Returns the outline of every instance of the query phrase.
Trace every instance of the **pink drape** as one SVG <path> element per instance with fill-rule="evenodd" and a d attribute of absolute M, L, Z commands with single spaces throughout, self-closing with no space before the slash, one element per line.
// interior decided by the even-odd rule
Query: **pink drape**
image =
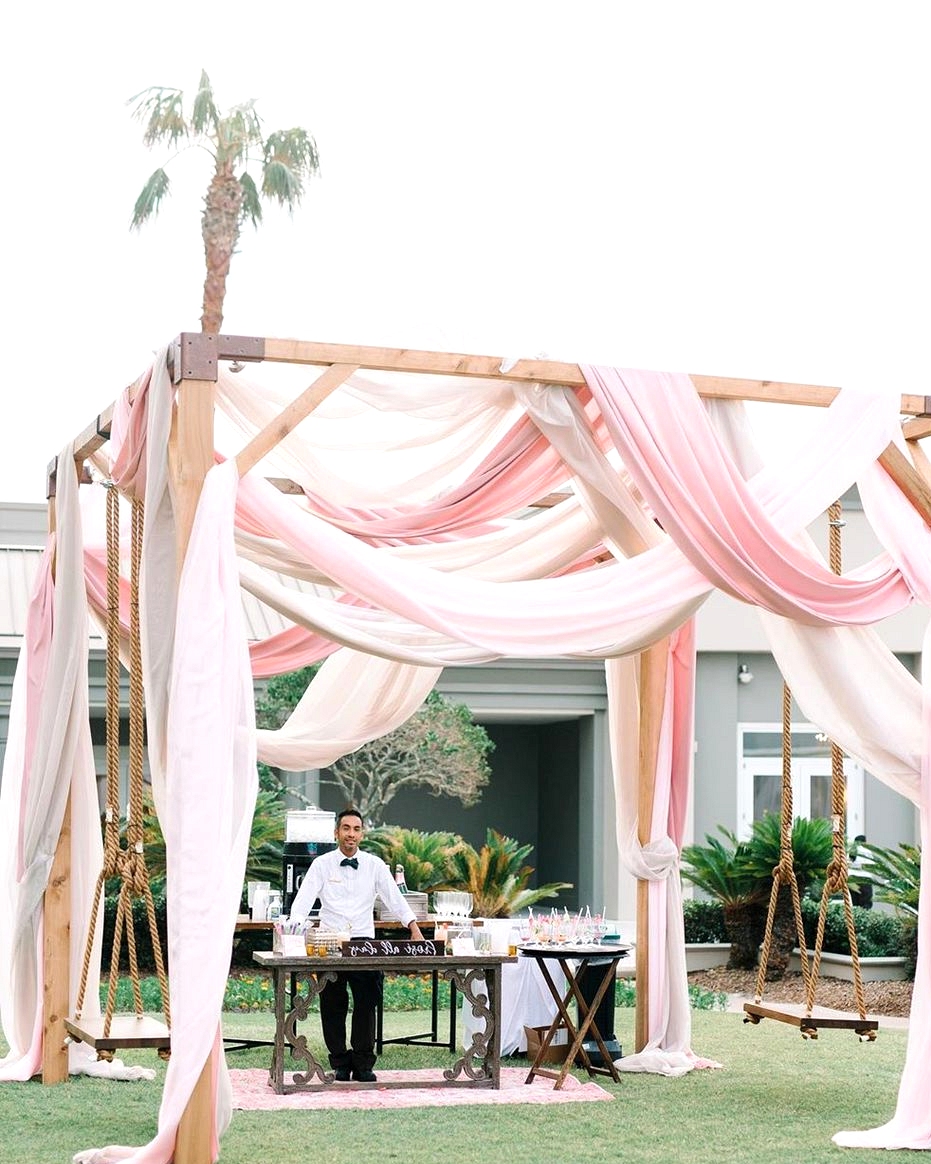
<path fill-rule="evenodd" d="M 839 579 L 798 546 L 804 526 L 876 459 L 896 426 L 894 411 L 874 400 L 851 402 L 843 392 L 832 407 L 833 446 L 797 451 L 791 477 L 768 469 L 746 482 L 715 439 L 688 378 L 587 368 L 586 376 L 626 469 L 668 536 L 635 558 L 552 578 L 495 583 L 392 556 L 362 540 L 365 523 L 356 512 L 357 538 L 290 502 L 261 480 L 235 481 L 235 465 L 221 465 L 207 477 L 174 617 L 172 511 L 164 464 L 171 390 L 160 366 L 127 414 L 120 413 L 122 486 L 134 488 L 143 463 L 137 442 L 146 441 L 147 581 L 146 681 L 152 688 L 150 735 L 154 781 L 170 851 L 171 952 L 199 984 L 196 993 L 173 967 L 172 1006 L 179 1035 L 163 1099 L 157 1140 L 134 1156 L 139 1161 L 165 1161 L 183 1106 L 204 1061 L 216 1062 L 221 969 L 211 947 L 222 948 L 231 930 L 239 896 L 254 786 L 254 725 L 250 724 L 251 680 L 241 624 L 233 520 L 286 544 L 290 552 L 356 599 L 482 652 L 528 656 L 578 653 L 629 654 L 680 628 L 713 584 L 777 614 L 820 627 L 876 621 L 913 600 L 909 580 L 888 555 Z M 672 644 L 650 842 L 641 852 L 631 845 L 632 868 L 640 861 L 651 883 L 657 929 L 650 957 L 651 1040 L 656 1050 L 695 1065 L 688 1043 L 688 1017 L 680 1015 L 685 976 L 675 873 L 691 753 L 691 688 L 695 647 L 685 629 Z M 557 460 L 542 442 L 514 430 L 515 456 L 494 454 L 494 473 L 464 490 L 456 519 L 419 515 L 413 537 L 445 536 L 444 519 L 477 530 L 502 499 L 492 483 L 499 472 L 511 503 L 532 479 L 535 491 Z M 296 634 L 269 649 L 277 662 L 309 648 L 307 637 Z M 378 735 L 382 720 L 373 716 L 371 731 Z M 411 514 L 393 514 L 391 521 L 410 521 Z M 914 1084 L 903 1076 L 903 1095 Z"/>
<path fill-rule="evenodd" d="M 868 465 L 887 447 L 896 429 L 894 405 L 885 396 L 864 400 L 842 392 L 831 407 L 844 441 L 820 450 L 815 459 L 797 458 L 791 489 L 766 470 L 748 483 L 722 447 L 688 377 L 586 366 L 582 367 L 628 472 L 679 550 L 710 583 L 741 600 L 802 622 L 847 624 L 877 622 L 912 601 L 908 585 L 888 555 L 839 578 L 798 547 L 797 534 L 827 506 L 814 507 L 816 498 L 841 496 L 851 482 L 851 464 Z M 808 480 L 799 481 L 797 471 L 804 471 Z"/>

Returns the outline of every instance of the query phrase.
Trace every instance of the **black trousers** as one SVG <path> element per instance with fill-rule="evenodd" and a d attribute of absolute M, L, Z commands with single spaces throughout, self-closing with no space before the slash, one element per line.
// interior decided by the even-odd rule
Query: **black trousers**
<path fill-rule="evenodd" d="M 327 983 L 319 995 L 322 1032 L 329 1054 L 330 1065 L 334 1068 L 349 1067 L 354 1071 L 371 1071 L 376 1061 L 375 1047 L 376 1039 L 376 1014 L 383 990 L 383 975 L 381 971 L 339 971 L 335 980 Z M 346 1044 L 346 1023 L 350 990 L 353 1004 L 349 1050 Z"/>

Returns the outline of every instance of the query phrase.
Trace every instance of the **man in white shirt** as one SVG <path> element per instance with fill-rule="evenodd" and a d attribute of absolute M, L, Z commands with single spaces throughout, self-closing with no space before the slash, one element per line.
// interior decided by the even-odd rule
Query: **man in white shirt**
<path fill-rule="evenodd" d="M 398 889 L 387 865 L 380 859 L 359 849 L 364 832 L 364 824 L 358 811 L 350 808 L 338 813 L 335 833 L 338 849 L 315 858 L 306 874 L 292 904 L 290 916 L 292 920 L 303 921 L 319 897 L 320 903 L 320 929 L 347 933 L 354 937 L 374 937 L 374 902 L 377 894 L 410 931 L 413 940 L 422 940 L 422 934 L 410 906 Z M 322 1031 L 337 1081 L 376 1082 L 374 1068 L 377 1005 L 382 995 L 383 977 L 381 971 L 339 971 L 335 982 L 328 982 L 319 995 Z M 349 991 L 354 999 L 349 1050 L 346 1043 L 346 1022 Z"/>

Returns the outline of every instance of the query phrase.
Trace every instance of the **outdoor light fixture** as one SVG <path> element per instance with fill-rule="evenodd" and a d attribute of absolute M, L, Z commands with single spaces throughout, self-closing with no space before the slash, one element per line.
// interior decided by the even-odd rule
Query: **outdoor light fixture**
<path fill-rule="evenodd" d="M 743 663 L 738 666 L 737 678 L 739 683 L 746 685 L 752 682 L 754 678 L 754 676 L 747 664 Z"/>

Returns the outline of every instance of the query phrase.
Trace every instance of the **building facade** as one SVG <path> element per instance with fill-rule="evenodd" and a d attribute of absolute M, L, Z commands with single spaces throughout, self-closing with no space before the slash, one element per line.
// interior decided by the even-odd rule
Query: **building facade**
<path fill-rule="evenodd" d="M 634 918 L 635 884 L 618 863 L 603 664 L 596 660 L 502 660 L 487 665 L 445 669 L 437 686 L 442 693 L 467 705 L 494 741 L 491 781 L 478 805 L 467 809 L 454 800 L 406 790 L 392 801 L 392 821 L 408 827 L 451 830 L 480 845 L 489 826 L 534 846 L 535 882 L 567 881 L 575 888 L 560 895 L 560 906 L 604 908 L 627 925 Z M 697 614 L 697 666 L 694 775 L 688 836 L 699 841 L 722 826 L 746 836 L 754 819 L 768 809 L 778 810 L 782 759 L 782 681 L 755 610 L 715 592 Z M 25 627 L 26 605 L 45 539 L 45 505 L 0 504 L 0 752 L 5 748 L 12 680 Z M 848 758 L 848 832 L 884 845 L 918 841 L 917 816 L 910 804 Z M 825 815 L 830 803 L 830 744 L 793 704 L 792 729 L 794 804 L 798 815 Z M 916 605 L 876 629 L 911 673 L 918 675 L 921 642 L 928 612 Z M 92 733 L 100 778 L 105 772 L 104 639 L 91 632 L 89 674 Z M 868 560 L 878 550 L 854 495 L 845 499 L 844 564 L 847 569 Z M 292 776 L 303 795 L 326 809 L 342 807 L 317 771 Z M 272 613 L 245 598 L 246 620 L 256 638 L 277 629 Z M 827 547 L 827 525 L 824 519 L 810 530 L 817 546 Z"/>

